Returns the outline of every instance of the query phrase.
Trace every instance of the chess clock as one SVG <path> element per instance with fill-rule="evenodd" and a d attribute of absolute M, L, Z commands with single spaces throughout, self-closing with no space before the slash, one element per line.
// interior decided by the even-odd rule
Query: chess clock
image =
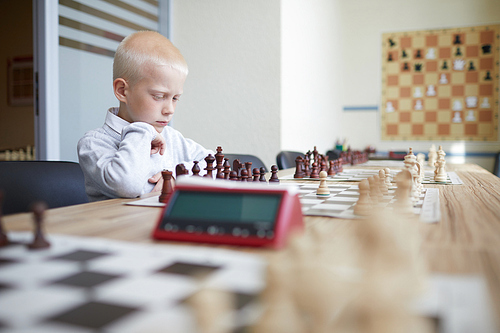
<path fill-rule="evenodd" d="M 247 183 L 241 182 L 193 177 L 178 177 L 174 190 L 161 214 L 152 234 L 153 239 L 180 241 L 224 244 L 233 245 L 280 248 L 285 244 L 288 234 L 292 231 L 302 231 L 304 227 L 301 207 L 297 188 L 272 185 L 264 185 L 260 183 Z"/>

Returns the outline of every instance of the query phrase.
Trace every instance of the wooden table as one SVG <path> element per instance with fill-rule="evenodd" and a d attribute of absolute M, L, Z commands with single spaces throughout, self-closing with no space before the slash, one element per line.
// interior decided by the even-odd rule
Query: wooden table
<path fill-rule="evenodd" d="M 439 223 L 433 224 L 420 223 L 419 227 L 423 242 L 421 253 L 431 272 L 451 274 L 475 274 L 485 277 L 494 306 L 495 317 L 500 318 L 500 179 L 484 169 L 472 163 L 462 165 L 447 165 L 448 171 L 455 171 L 463 181 L 464 185 L 426 185 L 426 187 L 439 187 L 442 219 Z M 123 205 L 131 199 L 115 199 L 105 201 L 54 209 L 47 211 L 45 228 L 49 234 L 64 234 L 105 238 L 146 243 L 154 242 L 149 236 L 160 214 L 161 208 L 131 206 Z M 307 233 L 314 227 L 322 227 L 325 233 L 330 233 L 332 241 L 345 235 L 353 221 L 347 220 L 307 216 L 305 220 Z M 17 231 L 32 230 L 32 218 L 30 214 L 16 214 L 3 217 L 4 228 L 8 231 Z M 244 248 L 239 250 L 257 252 L 269 256 L 274 256 L 277 252 L 265 249 L 254 249 Z M 285 169 L 281 174 L 293 172 Z M 364 168 L 359 165 L 354 168 Z"/>

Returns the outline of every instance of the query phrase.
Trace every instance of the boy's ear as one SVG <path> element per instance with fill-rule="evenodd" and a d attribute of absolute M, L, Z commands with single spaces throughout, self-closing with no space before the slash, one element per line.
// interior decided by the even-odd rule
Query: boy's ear
<path fill-rule="evenodd" d="M 128 88 L 128 83 L 122 78 L 116 78 L 113 83 L 113 87 L 114 93 L 117 99 L 121 102 L 126 102 L 126 91 Z"/>

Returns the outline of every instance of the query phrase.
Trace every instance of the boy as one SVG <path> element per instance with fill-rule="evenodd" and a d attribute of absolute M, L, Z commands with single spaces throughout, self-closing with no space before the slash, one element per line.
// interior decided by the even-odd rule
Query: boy
<path fill-rule="evenodd" d="M 183 137 L 181 133 L 168 126 L 175 110 L 176 104 L 183 92 L 183 87 L 188 71 L 187 64 L 178 49 L 166 38 L 157 32 L 149 31 L 140 31 L 127 37 L 119 44 L 114 58 L 113 71 L 113 87 L 114 93 L 119 102 L 119 108 L 109 108 L 103 127 L 87 132 L 78 143 L 78 151 L 79 161 L 85 176 L 86 191 L 90 201 L 121 197 L 132 198 L 149 192 L 161 190 L 162 184 L 161 171 L 165 169 L 174 171 L 177 164 L 184 163 L 189 170 L 193 161 L 199 161 L 202 168 L 206 156 L 213 153 L 191 140 Z"/>

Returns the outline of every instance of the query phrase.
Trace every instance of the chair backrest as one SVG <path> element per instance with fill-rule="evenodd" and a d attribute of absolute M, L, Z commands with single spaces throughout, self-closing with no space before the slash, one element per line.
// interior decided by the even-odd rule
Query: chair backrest
<path fill-rule="evenodd" d="M 10 214 L 24 212 L 28 212 L 32 203 L 36 201 L 44 201 L 49 208 L 53 208 L 66 206 L 88 202 L 88 198 L 85 192 L 84 178 L 83 173 L 78 163 L 73 162 L 51 161 L 2 161 L 0 164 L 0 188 L 4 193 L 3 214 Z"/>
<path fill-rule="evenodd" d="M 299 156 L 304 156 L 304 153 L 299 152 L 295 151 L 282 151 L 277 155 L 276 159 L 278 168 L 280 170 L 291 168 L 296 166 L 295 161 L 295 159 Z"/>
<path fill-rule="evenodd" d="M 494 174 L 499 177 L 500 177 L 500 152 L 498 152 L 495 157 L 493 173 Z"/>
<path fill-rule="evenodd" d="M 254 155 L 242 154 L 228 154 L 224 153 L 224 158 L 228 158 L 232 169 L 234 159 L 239 159 L 241 163 L 250 162 L 252 162 L 252 169 L 255 168 L 259 168 L 264 167 L 267 173 L 268 169 L 262 161 L 261 159 Z"/>

